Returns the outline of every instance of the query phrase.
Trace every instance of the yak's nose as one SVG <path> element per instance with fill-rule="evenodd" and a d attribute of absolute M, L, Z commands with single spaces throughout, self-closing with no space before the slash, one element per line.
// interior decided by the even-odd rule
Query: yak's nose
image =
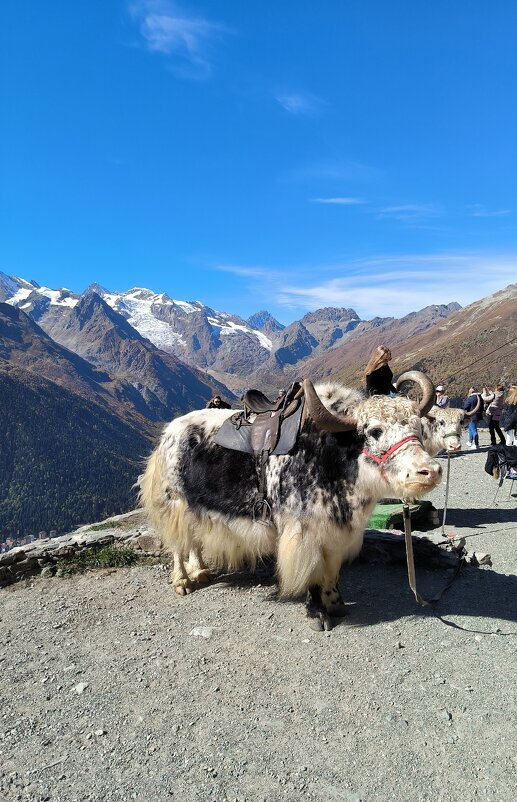
<path fill-rule="evenodd" d="M 434 466 L 423 468 L 416 473 L 430 480 L 433 479 L 437 480 L 437 479 L 441 478 L 442 472 L 442 468 L 438 463 Z"/>
<path fill-rule="evenodd" d="M 429 466 L 416 471 L 414 475 L 419 476 L 424 480 L 429 483 L 433 481 L 436 482 L 441 478 L 442 472 L 442 467 L 437 462 L 435 465 Z M 410 477 L 410 473 L 408 473 L 406 478 L 409 479 Z"/>

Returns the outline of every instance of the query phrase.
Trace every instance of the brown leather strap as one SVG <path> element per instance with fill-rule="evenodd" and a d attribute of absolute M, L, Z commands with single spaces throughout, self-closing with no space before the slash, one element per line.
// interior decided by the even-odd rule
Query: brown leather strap
<path fill-rule="evenodd" d="M 409 505 L 404 502 L 403 505 L 403 516 L 405 537 L 406 553 L 408 572 L 408 576 L 409 584 L 417 602 L 423 606 L 428 606 L 429 602 L 422 597 L 417 590 L 412 539 L 411 526 L 411 519 Z"/>
<path fill-rule="evenodd" d="M 445 592 L 453 583 L 460 572 L 464 561 L 460 558 L 458 565 L 451 578 L 440 591 L 428 600 L 424 599 L 417 591 L 412 538 L 411 527 L 411 519 L 409 505 L 403 501 L 403 515 L 408 575 L 409 584 L 417 602 L 422 606 L 427 606 L 439 600 Z"/>

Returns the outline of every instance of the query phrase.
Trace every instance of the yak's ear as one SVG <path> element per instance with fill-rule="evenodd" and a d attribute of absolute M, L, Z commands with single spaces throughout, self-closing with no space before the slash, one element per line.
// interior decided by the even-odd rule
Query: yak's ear
<path fill-rule="evenodd" d="M 432 415 L 428 413 L 428 414 L 424 417 L 432 423 L 435 423 L 437 419 L 436 416 Z"/>

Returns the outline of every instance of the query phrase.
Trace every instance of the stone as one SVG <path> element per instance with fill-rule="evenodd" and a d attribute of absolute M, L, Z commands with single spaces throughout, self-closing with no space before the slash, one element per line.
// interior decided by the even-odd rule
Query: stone
<path fill-rule="evenodd" d="M 73 689 L 78 695 L 82 695 L 87 687 L 88 687 L 88 683 L 86 682 L 81 682 L 76 685 Z"/>
<path fill-rule="evenodd" d="M 159 551 L 161 546 L 159 538 L 150 534 L 140 534 L 133 542 L 144 552 L 149 552 L 153 553 Z"/>
<path fill-rule="evenodd" d="M 198 637 L 202 637 L 208 639 L 212 637 L 213 631 L 213 627 L 205 626 L 200 626 L 192 629 L 189 634 L 191 636 Z"/>

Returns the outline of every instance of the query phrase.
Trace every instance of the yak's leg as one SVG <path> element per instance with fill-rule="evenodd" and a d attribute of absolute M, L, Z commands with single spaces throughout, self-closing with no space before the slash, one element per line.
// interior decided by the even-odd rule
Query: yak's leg
<path fill-rule="evenodd" d="M 312 585 L 307 592 L 306 607 L 306 612 L 310 627 L 316 631 L 331 630 L 333 626 L 330 615 L 323 604 L 321 594 L 321 587 L 318 585 Z"/>
<path fill-rule="evenodd" d="M 180 551 L 175 551 L 173 555 L 173 565 L 171 575 L 171 581 L 175 591 L 180 595 L 190 594 L 192 591 L 192 583 L 186 570 L 183 557 Z"/>
<path fill-rule="evenodd" d="M 321 599 L 328 613 L 336 618 L 341 618 L 348 613 L 339 588 L 339 573 L 341 569 L 342 558 L 341 554 L 334 554 L 330 556 L 326 553 L 325 558 L 325 575 L 321 584 Z"/>
<path fill-rule="evenodd" d="M 307 614 L 311 628 L 319 631 L 332 629 L 331 617 L 344 617 L 347 613 L 338 585 L 341 562 L 341 554 L 331 554 L 327 552 L 322 555 L 323 570 L 321 583 L 309 587 L 306 604 Z"/>
<path fill-rule="evenodd" d="M 191 582 L 195 583 L 204 584 L 211 581 L 211 576 L 209 568 L 205 563 L 202 557 L 200 548 L 194 545 L 190 550 L 188 561 L 186 565 L 186 571 Z"/>

